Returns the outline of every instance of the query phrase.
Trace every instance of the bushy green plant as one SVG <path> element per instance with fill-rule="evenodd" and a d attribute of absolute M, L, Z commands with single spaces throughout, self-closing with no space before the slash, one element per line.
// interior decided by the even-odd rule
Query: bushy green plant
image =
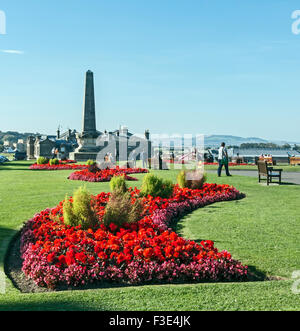
<path fill-rule="evenodd" d="M 181 171 L 180 171 L 177 177 L 177 184 L 178 184 L 180 188 L 185 188 L 186 186 L 186 178 L 185 171 L 183 170 Z"/>
<path fill-rule="evenodd" d="M 142 214 L 143 210 L 143 206 L 140 200 L 138 198 L 132 205 L 131 197 L 129 192 L 124 193 L 121 189 L 115 189 L 111 194 L 111 196 L 106 206 L 103 221 L 105 226 L 109 226 L 112 223 L 120 228 L 123 224 L 127 223 L 128 224 L 136 222 L 141 219 Z"/>
<path fill-rule="evenodd" d="M 49 162 L 50 165 L 58 165 L 59 164 L 59 160 L 57 159 L 51 159 Z"/>
<path fill-rule="evenodd" d="M 127 192 L 127 188 L 125 176 L 124 175 L 122 176 L 115 176 L 111 179 L 110 184 L 110 188 L 112 192 L 118 190 L 119 190 L 124 193 Z"/>
<path fill-rule="evenodd" d="M 63 209 L 64 223 L 68 225 L 75 226 L 81 225 L 83 229 L 95 228 L 98 224 L 98 219 L 95 211 L 92 206 L 92 197 L 85 187 L 81 187 L 73 193 L 73 203 L 66 198 L 66 199 L 63 205 Z"/>
<path fill-rule="evenodd" d="M 93 160 L 88 160 L 87 163 L 87 165 L 91 166 L 96 164 L 97 163 Z"/>
<path fill-rule="evenodd" d="M 46 164 L 48 164 L 49 160 L 48 158 L 43 157 L 39 157 L 37 160 L 37 164 L 41 165 Z"/>
<path fill-rule="evenodd" d="M 141 195 L 144 196 L 150 195 L 154 197 L 168 198 L 172 195 L 174 187 L 172 181 L 163 179 L 150 173 L 143 178 L 143 181 L 141 189 Z"/>
<path fill-rule="evenodd" d="M 73 205 L 68 196 L 66 194 L 65 200 L 63 204 L 63 210 L 64 224 L 72 226 L 76 226 L 78 225 L 77 221 L 78 221 L 74 214 L 73 209 Z"/>
<path fill-rule="evenodd" d="M 97 163 L 95 161 L 95 163 L 89 166 L 88 168 L 89 172 L 94 173 L 96 173 L 102 170 L 99 168 Z"/>
<path fill-rule="evenodd" d="M 184 170 L 179 173 L 177 177 L 177 181 L 178 185 L 182 188 L 197 189 L 202 189 L 204 182 L 205 184 L 206 178 L 206 174 L 203 172 L 199 170 L 194 170 L 186 171 Z"/>

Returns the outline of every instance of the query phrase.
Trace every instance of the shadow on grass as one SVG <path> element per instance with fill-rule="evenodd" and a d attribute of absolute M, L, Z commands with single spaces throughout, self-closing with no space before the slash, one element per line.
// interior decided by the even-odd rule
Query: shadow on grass
<path fill-rule="evenodd" d="M 29 162 L 24 162 L 16 161 L 14 162 L 4 163 L 0 165 L 0 170 L 6 170 L 4 171 L 10 170 L 14 170 L 14 171 L 18 170 L 27 171 L 25 170 L 30 170 L 29 167 L 33 164 Z"/>
<path fill-rule="evenodd" d="M 83 310 L 89 311 L 96 310 L 94 309 L 86 309 L 86 302 L 72 302 L 72 300 L 56 300 L 52 302 L 48 302 L 43 300 L 40 302 L 34 299 L 30 300 L 26 300 L 26 302 L 20 302 L 0 303 L 0 311 L 85 311 Z M 97 311 L 105 311 L 109 310 L 109 308 L 99 305 L 99 301 L 97 304 Z"/>
<path fill-rule="evenodd" d="M 5 267 L 6 263 L 6 257 L 11 245 L 12 241 L 14 241 L 15 236 L 17 236 L 18 232 L 19 231 L 0 226 L 0 266 L 3 267 L 4 267 L 4 272 L 6 273 Z"/>
<path fill-rule="evenodd" d="M 11 166 L 9 167 L 22 166 L 20 167 L 25 166 L 29 166 L 33 164 L 32 162 L 22 161 L 10 161 L 12 162 L 7 162 L 2 164 L 2 166 Z"/>

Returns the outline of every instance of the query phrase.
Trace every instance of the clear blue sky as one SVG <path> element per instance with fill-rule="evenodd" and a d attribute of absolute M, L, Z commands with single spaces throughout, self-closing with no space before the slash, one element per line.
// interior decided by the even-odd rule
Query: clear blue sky
<path fill-rule="evenodd" d="M 0 10 L 5 11 L 7 22 L 7 35 L 0 35 L 0 131 L 17 130 L 53 134 L 60 123 L 64 128 L 81 129 L 84 75 L 88 69 L 94 71 L 98 130 L 114 129 L 125 123 L 133 132 L 141 132 L 148 127 L 153 133 L 188 133 L 225 134 L 300 141 L 300 36 L 292 33 L 292 12 L 300 8 L 300 2 L 291 0 L 95 0 L 3 0 L 0 4 Z"/>

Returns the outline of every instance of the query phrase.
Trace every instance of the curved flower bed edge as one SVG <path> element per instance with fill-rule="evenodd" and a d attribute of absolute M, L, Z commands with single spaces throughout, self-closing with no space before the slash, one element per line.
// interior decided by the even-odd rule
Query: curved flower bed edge
<path fill-rule="evenodd" d="M 242 281 L 247 279 L 248 269 L 238 261 L 234 260 L 227 251 L 219 252 L 212 241 L 202 241 L 200 245 L 192 241 L 181 238 L 169 228 L 172 223 L 192 211 L 216 202 L 242 199 L 246 196 L 232 187 L 223 193 L 212 195 L 208 195 L 174 199 L 169 203 L 158 202 L 159 208 L 154 208 L 150 214 L 136 224 L 118 230 L 112 226 L 109 230 L 103 226 L 96 232 L 61 226 L 57 223 L 51 223 L 49 215 L 57 213 L 58 207 L 51 209 L 47 209 L 37 214 L 25 224 L 21 234 L 21 253 L 23 261 L 22 271 L 38 285 L 52 289 L 61 285 L 74 286 L 80 286 L 96 282 L 107 282 L 131 284 L 191 282 L 212 281 Z M 96 197 L 102 203 L 108 200 L 109 194 L 102 193 Z M 69 241 L 61 255 L 61 246 L 67 237 Z M 43 242 L 39 241 L 39 231 L 47 235 Z M 152 207 L 156 204 L 149 198 Z M 177 188 L 177 194 L 183 193 Z M 52 249 L 47 251 L 47 244 Z"/>

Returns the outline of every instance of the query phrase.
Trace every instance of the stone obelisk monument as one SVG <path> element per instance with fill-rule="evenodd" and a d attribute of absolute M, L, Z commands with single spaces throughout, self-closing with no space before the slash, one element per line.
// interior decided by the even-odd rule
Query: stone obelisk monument
<path fill-rule="evenodd" d="M 94 133 L 96 132 L 96 127 L 95 106 L 94 85 L 94 79 L 93 74 L 94 73 L 89 70 L 86 74 L 85 87 L 84 103 L 83 114 L 83 128 L 82 132 L 83 134 Z"/>
<path fill-rule="evenodd" d="M 90 70 L 86 72 L 85 85 L 84 103 L 83 110 L 83 118 L 82 133 L 77 134 L 77 141 L 79 146 L 74 153 L 70 153 L 70 157 L 76 161 L 86 161 L 90 159 L 96 160 L 97 154 L 99 151 L 99 147 L 96 146 L 96 141 L 100 133 L 96 129 L 95 103 L 94 86 L 94 78 L 93 74 Z"/>

